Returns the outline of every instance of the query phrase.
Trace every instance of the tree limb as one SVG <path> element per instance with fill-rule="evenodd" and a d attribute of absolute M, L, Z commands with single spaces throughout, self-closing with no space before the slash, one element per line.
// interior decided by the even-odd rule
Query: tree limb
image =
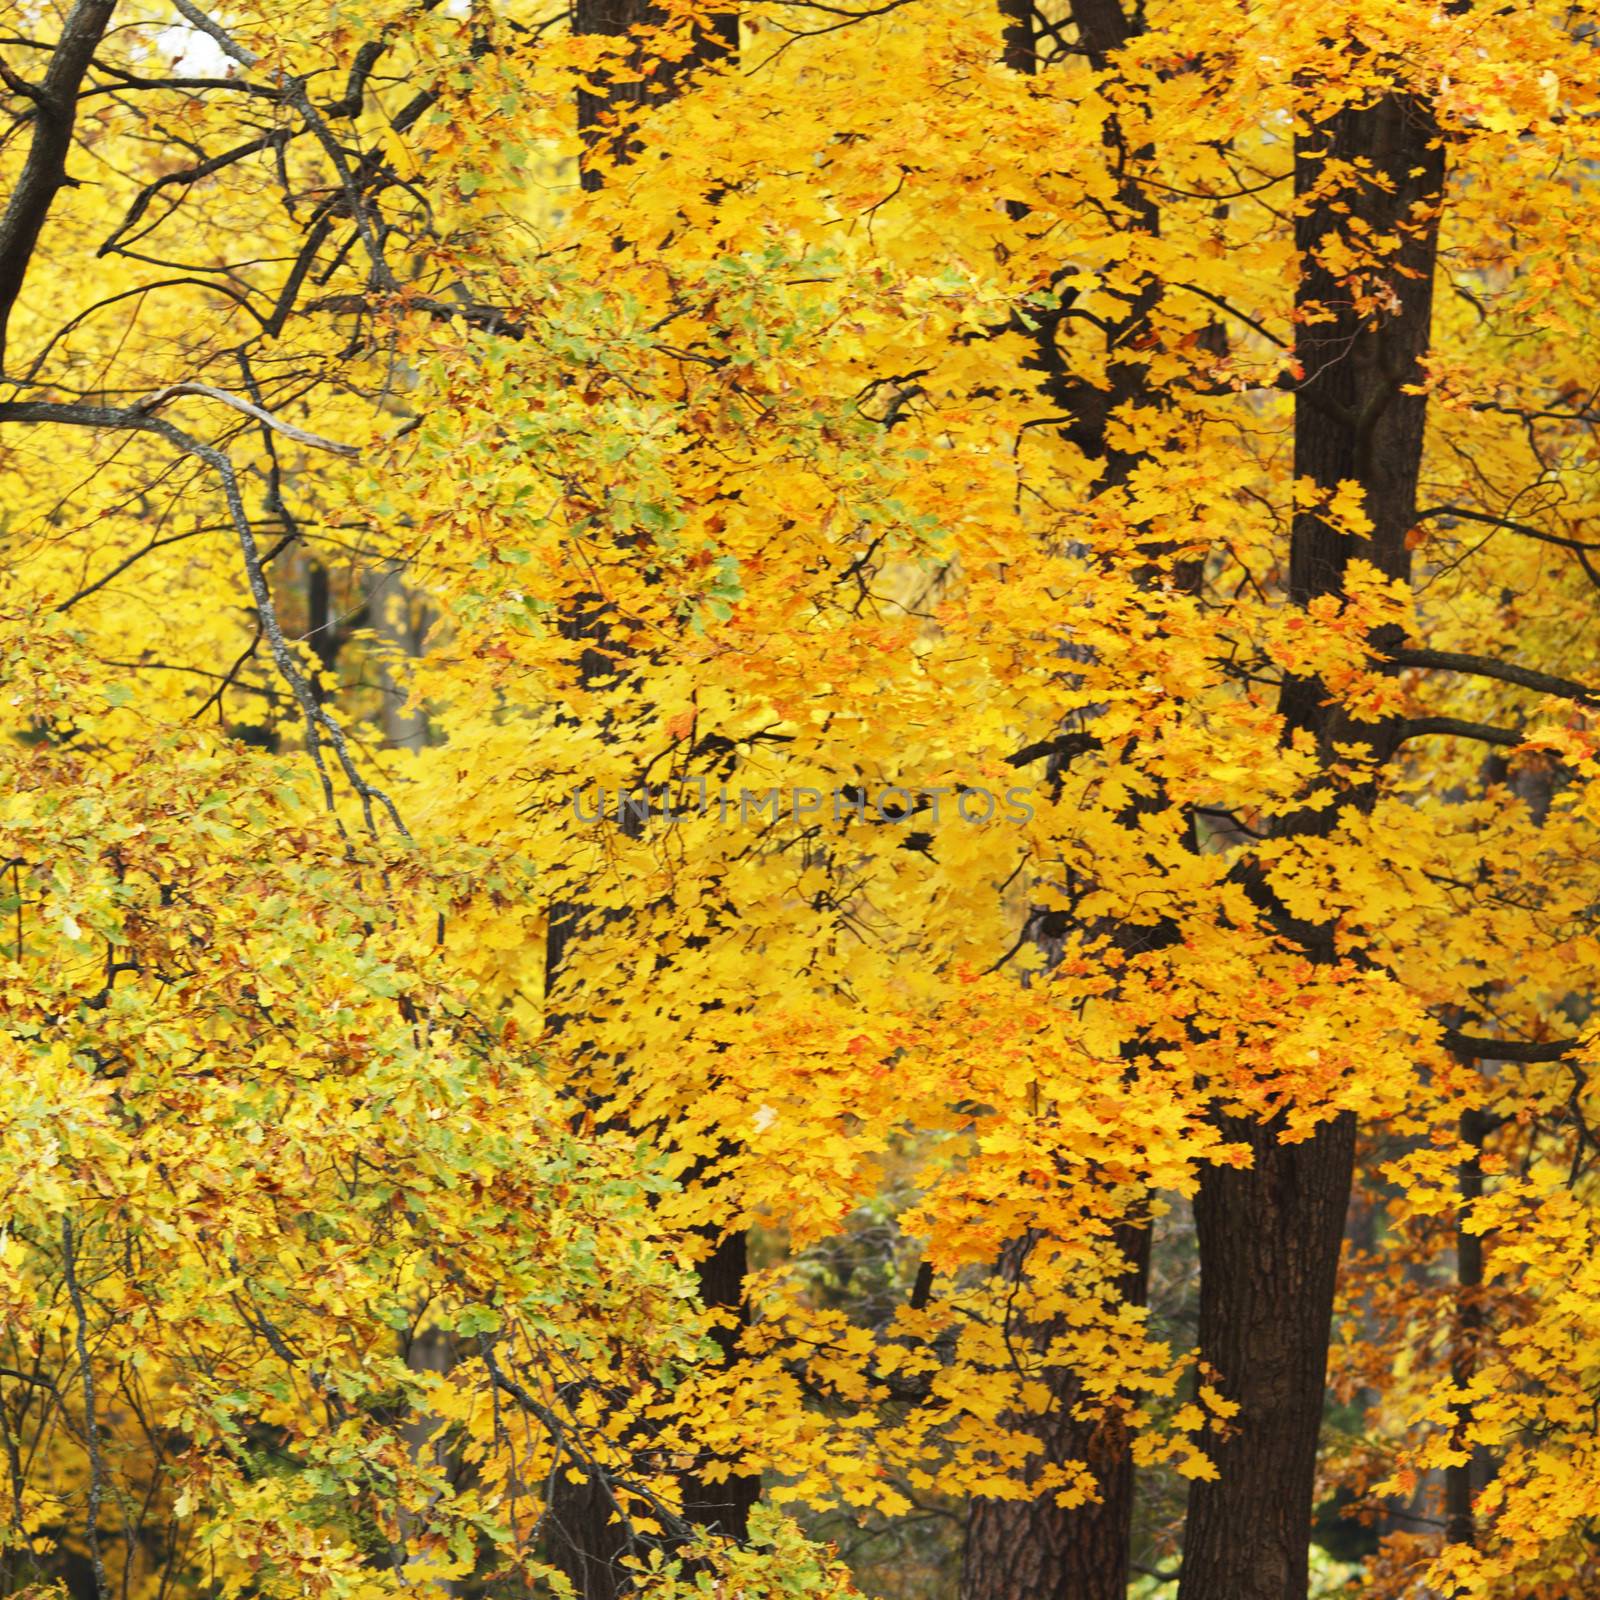
<path fill-rule="evenodd" d="M 211 398 L 255 419 L 285 437 L 308 446 L 347 458 L 355 458 L 360 454 L 357 448 L 307 431 L 285 422 L 244 398 L 217 387 L 197 381 L 182 381 L 167 386 L 136 402 L 134 410 L 148 415 L 171 399 L 187 395 Z"/>
<path fill-rule="evenodd" d="M 1600 704 L 1600 691 L 1575 681 L 1484 656 L 1427 649 L 1401 649 L 1388 657 L 1392 665 L 1450 671 L 1498 680 L 1542 693 L 1573 700 L 1586 705 Z"/>
<path fill-rule="evenodd" d="M 78 91 L 111 18 L 116 0 L 78 0 L 65 24 L 43 82 L 33 95 L 37 108 L 33 137 L 23 169 L 0 221 L 0 374 L 3 370 L 8 322 L 54 197 L 66 181 L 65 167 L 74 125 Z"/>
<path fill-rule="evenodd" d="M 1020 767 L 1050 756 L 1059 757 L 1066 761 L 1102 747 L 1102 740 L 1096 735 L 1084 732 L 1072 732 L 1036 741 L 1007 757 L 1007 765 Z"/>
<path fill-rule="evenodd" d="M 1514 730 L 1446 716 L 1434 716 L 1410 719 L 1400 724 L 1394 739 L 1396 745 L 1412 738 L 1434 735 L 1459 737 L 1504 747 L 1517 747 L 1525 742 L 1523 735 Z"/>
<path fill-rule="evenodd" d="M 341 833 L 344 827 L 337 814 L 332 781 L 323 756 L 324 738 L 331 745 L 344 776 L 358 795 L 368 831 L 376 834 L 374 803 L 381 806 L 403 837 L 411 837 L 389 794 L 365 781 L 356 765 L 341 726 L 320 704 L 288 645 L 265 574 L 263 560 L 242 499 L 233 465 L 227 454 L 144 410 L 58 402 L 0 402 L 0 421 L 53 422 L 73 426 L 154 433 L 209 465 L 219 476 L 256 610 L 276 667 L 293 694 L 304 719 L 307 751 L 321 779 L 325 803 Z"/>
<path fill-rule="evenodd" d="M 1441 1035 L 1442 1042 L 1456 1054 L 1481 1059 L 1507 1061 L 1532 1064 L 1562 1061 L 1578 1050 L 1581 1040 L 1571 1039 L 1538 1042 L 1469 1035 L 1447 1028 Z"/>

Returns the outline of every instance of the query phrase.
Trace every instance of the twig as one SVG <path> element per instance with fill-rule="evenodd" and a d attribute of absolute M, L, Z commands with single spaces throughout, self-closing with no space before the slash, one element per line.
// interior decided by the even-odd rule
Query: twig
<path fill-rule="evenodd" d="M 1573 1053 L 1582 1041 L 1577 1038 L 1539 1042 L 1468 1035 L 1452 1029 L 1445 1029 L 1441 1035 L 1442 1042 L 1454 1053 L 1483 1060 L 1493 1060 L 1535 1064 L 1562 1061 Z"/>
<path fill-rule="evenodd" d="M 1523 735 L 1514 730 L 1446 716 L 1410 718 L 1400 724 L 1395 736 L 1396 745 L 1412 738 L 1436 735 L 1466 738 L 1489 744 L 1512 748 L 1520 746 L 1526 742 Z"/>

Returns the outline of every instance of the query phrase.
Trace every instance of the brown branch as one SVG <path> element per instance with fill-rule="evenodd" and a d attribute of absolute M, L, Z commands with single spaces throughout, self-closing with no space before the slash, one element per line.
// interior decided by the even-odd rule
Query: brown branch
<path fill-rule="evenodd" d="M 1434 735 L 1466 738 L 1493 745 L 1508 747 L 1518 747 L 1526 742 L 1523 735 L 1514 730 L 1451 717 L 1435 716 L 1410 719 L 1400 724 L 1394 739 L 1396 745 L 1412 738 Z"/>
<path fill-rule="evenodd" d="M 1464 1034 L 1452 1029 L 1445 1029 L 1440 1038 L 1453 1053 L 1482 1060 L 1496 1060 L 1533 1064 L 1563 1061 L 1579 1048 L 1581 1040 L 1571 1039 L 1540 1042 L 1514 1040 Z"/>
<path fill-rule="evenodd" d="M 102 257 L 118 249 L 120 242 L 140 220 L 160 190 L 169 186 L 187 186 L 211 176 L 240 161 L 282 143 L 288 136 L 286 130 L 275 130 L 182 170 L 159 176 L 139 192 L 122 221 L 96 250 L 97 257 Z M 164 216 L 135 238 L 141 238 L 159 225 Z M 171 207 L 165 215 L 170 216 Z"/>
<path fill-rule="evenodd" d="M 248 293 L 231 285 L 191 276 L 185 276 L 153 281 L 110 294 L 79 312 L 56 330 L 31 362 L 23 381 L 29 384 L 35 380 L 49 354 L 61 340 L 95 313 L 123 300 L 143 295 L 161 289 L 182 286 L 193 286 L 208 292 L 222 294 L 265 326 L 265 320 L 250 303 Z"/>
<path fill-rule="evenodd" d="M 1482 513 L 1451 505 L 1442 505 L 1419 511 L 1416 515 L 1417 522 L 1438 518 L 1451 518 L 1504 529 L 1538 541 L 1577 551 L 1600 550 L 1600 543 L 1582 541 L 1551 533 L 1520 521 L 1487 513 Z"/>
<path fill-rule="evenodd" d="M 94 594 L 152 551 L 219 530 L 215 527 L 203 527 L 171 535 L 152 539 L 138 550 L 129 554 L 101 576 L 83 587 L 54 607 L 55 612 L 65 612 L 80 601 Z"/>
<path fill-rule="evenodd" d="M 1388 659 L 1395 666 L 1443 670 L 1498 680 L 1537 692 L 1573 700 L 1586 705 L 1600 704 L 1600 691 L 1575 681 L 1485 656 L 1428 649 L 1403 649 L 1393 653 Z"/>
<path fill-rule="evenodd" d="M 212 38 L 229 57 L 247 68 L 257 65 L 260 58 L 253 52 L 235 42 L 223 27 L 189 0 L 172 0 L 173 5 L 190 24 Z"/>
<path fill-rule="evenodd" d="M 1014 767 L 1024 766 L 1046 757 L 1054 756 L 1069 761 L 1080 755 L 1102 748 L 1102 740 L 1096 735 L 1083 732 L 1074 732 L 1036 741 L 1007 757 L 1007 764 Z"/>

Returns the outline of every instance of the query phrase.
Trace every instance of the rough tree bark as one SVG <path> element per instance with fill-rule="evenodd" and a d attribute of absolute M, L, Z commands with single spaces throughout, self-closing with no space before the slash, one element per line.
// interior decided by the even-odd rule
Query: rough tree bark
<path fill-rule="evenodd" d="M 1342 591 L 1348 562 L 1357 554 L 1397 580 L 1411 575 L 1406 536 L 1413 523 L 1426 411 L 1425 395 L 1403 391 L 1419 383 L 1429 342 L 1438 211 L 1444 176 L 1444 146 L 1426 103 L 1393 91 L 1367 105 L 1346 109 L 1297 138 L 1294 181 L 1306 208 L 1295 223 L 1300 258 L 1295 353 L 1303 375 L 1296 395 L 1294 474 L 1329 490 L 1349 479 L 1362 485 L 1373 530 L 1359 545 L 1310 509 L 1297 509 L 1291 532 L 1288 597 L 1297 607 Z M 1351 1181 L 1355 1126 L 1344 1114 L 1301 1143 L 1279 1144 L 1275 1127 L 1222 1122 L 1227 1137 L 1249 1143 L 1256 1159 L 1250 1170 L 1205 1169 L 1195 1210 L 1201 1262 L 1200 1346 L 1202 1359 L 1218 1372 L 1224 1393 L 1241 1406 L 1226 1437 L 1212 1441 L 1220 1479 L 1192 1485 L 1186 1527 L 1179 1600 L 1304 1600 L 1308 1582 L 1308 1536 L 1335 1280 Z M 1348 215 L 1401 242 L 1380 273 L 1391 296 L 1386 312 L 1364 312 L 1318 258 L 1318 242 L 1346 231 Z M 1329 755 L 1336 741 L 1384 748 L 1386 730 L 1352 722 L 1315 678 L 1289 677 L 1279 697 L 1286 738 L 1308 730 Z M 1321 961 L 1333 959 L 1332 928 L 1292 923 L 1258 882 L 1256 895 L 1283 930 Z M 1316 194 L 1329 164 L 1368 161 L 1383 179 L 1332 196 Z M 1334 807 L 1289 819 L 1281 831 L 1305 837 L 1327 831 Z M 1371 805 L 1371 787 L 1349 794 L 1349 803 Z M 1380 653 L 1400 641 L 1375 637 Z"/>

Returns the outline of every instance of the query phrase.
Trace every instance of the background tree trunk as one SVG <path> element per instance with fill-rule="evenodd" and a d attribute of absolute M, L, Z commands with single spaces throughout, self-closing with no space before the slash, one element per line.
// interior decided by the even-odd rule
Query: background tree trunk
<path fill-rule="evenodd" d="M 737 1344 L 740 1331 L 749 1318 L 743 1292 L 748 1266 L 747 1235 L 742 1229 L 723 1234 L 697 1269 L 701 1299 L 706 1306 L 734 1311 L 738 1321 L 715 1334 L 726 1367 L 738 1358 Z M 715 1482 L 702 1475 L 688 1474 L 681 1485 L 683 1515 L 690 1521 L 741 1542 L 749 1536 L 749 1513 L 761 1495 L 760 1475 L 734 1475 Z"/>
<path fill-rule="evenodd" d="M 369 653 L 365 669 L 380 698 L 378 717 L 388 747 L 417 752 L 427 743 L 427 720 L 420 708 L 407 709 L 408 686 L 396 674 L 393 664 L 397 658 L 421 656 L 428 619 L 425 613 L 418 615 L 420 604 L 404 582 L 404 564 L 396 562 L 369 567 L 362 574 L 366 618 L 377 647 Z"/>
<path fill-rule="evenodd" d="M 1043 1375 L 1054 1401 L 1045 1415 L 1011 1419 L 1011 1427 L 1034 1429 L 1040 1448 L 1023 1480 L 1031 1486 L 1043 1465 L 1083 1460 L 1098 1479 L 1099 1500 L 1075 1507 L 1061 1507 L 1051 1495 L 1029 1500 L 974 1499 L 969 1503 L 960 1593 L 963 1600 L 1126 1600 L 1134 1500 L 1134 1471 L 1126 1434 L 1096 1419 L 1073 1416 L 1079 1385 L 1066 1371 L 1046 1369 Z M 1129 307 L 1125 318 L 1107 331 L 1107 387 L 1093 386 L 1062 372 L 1056 344 L 1060 324 L 1048 314 L 1035 320 L 1042 386 L 1068 418 L 1063 432 L 1099 469 L 1094 492 L 1111 494 L 1125 485 L 1141 458 L 1110 446 L 1107 435 L 1111 416 L 1122 405 L 1148 399 L 1148 368 L 1114 358 L 1113 352 L 1146 324 L 1156 296 L 1151 292 Z M 1108 56 L 1127 42 L 1133 31 L 1117 0 L 1073 0 L 1070 16 L 1095 69 L 1104 71 Z M 1034 0 L 1001 0 L 1003 65 L 1030 76 L 1040 70 Z M 1127 1304 L 1145 1304 L 1151 1234 L 1145 1222 L 1130 1220 L 1116 1227 L 1115 1242 L 1129 1265 L 1113 1291 Z M 1118 195 L 1129 208 L 1135 232 L 1158 233 L 1160 213 L 1131 180 Z M 1000 1261 L 1002 1275 L 1026 1272 L 1027 1242 L 1014 1240 Z M 1049 1323 L 1020 1330 L 1034 1349 L 1045 1349 L 1061 1328 Z M 1051 967 L 1060 960 L 1060 933 L 1049 950 L 1048 918 L 1038 918 L 1037 942 L 1045 946 Z M 1008 200 L 1007 213 L 1019 224 L 1027 219 L 1027 205 Z M 1072 295 L 1064 294 L 1057 318 L 1064 324 Z M 1111 927 L 1109 936 L 1126 945 L 1119 928 Z"/>
<path fill-rule="evenodd" d="M 1484 1241 L 1480 1234 L 1469 1232 L 1464 1227 L 1472 1203 L 1482 1198 L 1484 1190 L 1482 1156 L 1484 1142 L 1490 1130 L 1490 1119 L 1481 1111 L 1469 1108 L 1460 1115 L 1460 1136 L 1470 1153 L 1459 1168 L 1460 1209 L 1456 1226 L 1457 1283 L 1456 1320 L 1452 1343 L 1451 1373 L 1454 1384 L 1462 1388 L 1475 1378 L 1485 1325 L 1484 1285 Z M 1488 1453 L 1482 1446 L 1472 1447 L 1466 1436 L 1473 1420 L 1471 1403 L 1456 1406 L 1455 1448 L 1469 1452 L 1469 1460 L 1445 1468 L 1446 1540 L 1473 1546 L 1476 1536 L 1473 1500 L 1485 1481 Z"/>
<path fill-rule="evenodd" d="M 1032 1459 L 1023 1481 L 1031 1487 L 1045 1465 L 1085 1459 L 1099 1480 L 1099 1501 L 1074 1508 L 1059 1507 L 1052 1496 L 1020 1501 L 974 1498 L 969 1509 L 961 1600 L 1126 1600 L 1135 1472 L 1125 1433 L 1073 1417 L 1078 1384 L 1057 1369 L 1048 1379 L 1055 1403 L 1047 1415 L 1027 1419 L 1037 1430 L 1042 1452 Z M 1117 1227 L 1114 1240 L 1130 1264 L 1116 1291 L 1128 1304 L 1144 1303 L 1151 1234 L 1147 1226 L 1131 1223 Z M 1048 1324 L 1027 1331 L 1041 1347 L 1061 1328 Z M 1007 1255 L 1026 1253 L 1015 1245 Z"/>
<path fill-rule="evenodd" d="M 579 177 L 583 188 L 593 193 L 605 180 L 588 157 L 609 142 L 612 159 L 625 162 L 629 153 L 626 131 L 610 132 L 620 113 L 624 123 L 636 108 L 678 92 L 696 70 L 737 55 L 740 29 L 736 10 L 718 13 L 697 31 L 693 48 L 677 62 L 657 62 L 652 74 L 618 81 L 598 73 L 596 88 L 577 92 L 577 124 L 585 152 Z M 562 1472 L 555 1481 L 551 1509 L 550 1557 L 585 1600 L 616 1600 L 629 1587 L 621 1560 L 628 1548 L 628 1531 L 614 1519 L 615 1507 L 606 1486 L 589 1477 L 572 1484 Z M 761 1493 L 759 1476 L 736 1475 L 715 1483 L 691 1470 L 679 1480 L 680 1507 L 686 1520 L 739 1541 L 747 1537 L 749 1512 Z M 737 1327 L 747 1318 L 743 1295 L 748 1253 L 743 1232 L 718 1236 L 696 1270 L 703 1305 L 733 1313 L 738 1323 L 716 1335 L 725 1365 L 736 1358 Z M 587 597 L 563 628 L 567 637 L 604 647 L 584 651 L 579 670 L 591 684 L 614 674 L 630 646 L 611 624 L 600 596 Z M 648 0 L 574 0 L 573 28 L 580 35 L 620 36 L 667 21 L 668 11 Z M 567 951 L 582 932 L 583 907 L 559 904 L 550 910 L 546 951 L 547 993 L 553 996 Z M 643 62 L 642 44 L 627 58 L 630 69 Z M 574 1019 L 556 1017 L 557 1028 Z M 624 828 L 633 821 L 624 808 Z"/>

